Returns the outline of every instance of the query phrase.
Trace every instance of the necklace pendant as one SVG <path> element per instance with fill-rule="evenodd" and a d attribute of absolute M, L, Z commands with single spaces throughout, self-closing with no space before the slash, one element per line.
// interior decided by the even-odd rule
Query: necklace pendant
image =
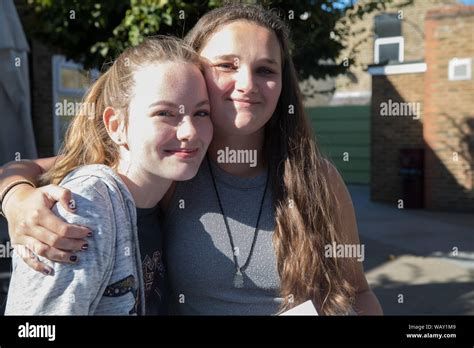
<path fill-rule="evenodd" d="M 236 288 L 243 288 L 244 284 L 243 274 L 241 272 L 239 268 L 235 273 L 233 281 L 235 289 Z"/>

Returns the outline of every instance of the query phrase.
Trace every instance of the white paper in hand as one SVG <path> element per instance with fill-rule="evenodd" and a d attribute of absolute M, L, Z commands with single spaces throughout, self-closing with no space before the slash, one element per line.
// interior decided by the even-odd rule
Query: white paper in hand
<path fill-rule="evenodd" d="M 304 315 L 311 316 L 315 316 L 319 315 L 311 300 L 309 300 L 305 302 L 279 315 L 287 316 L 286 315 L 292 316 L 290 315 L 297 315 L 306 316 Z"/>

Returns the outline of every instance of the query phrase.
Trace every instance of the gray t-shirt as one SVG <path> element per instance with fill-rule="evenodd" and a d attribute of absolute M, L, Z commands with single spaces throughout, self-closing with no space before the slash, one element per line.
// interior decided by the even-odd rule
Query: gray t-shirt
<path fill-rule="evenodd" d="M 236 288 L 233 283 L 235 267 L 232 255 L 232 249 L 220 209 L 207 162 L 204 160 L 196 177 L 186 182 L 179 182 L 165 217 L 163 233 L 165 237 L 165 258 L 168 271 L 171 292 L 170 299 L 170 314 L 199 315 L 269 315 L 277 313 L 282 300 L 279 296 L 280 281 L 277 269 L 275 252 L 272 240 L 275 224 L 270 185 L 267 190 L 260 221 L 258 235 L 252 257 L 244 274 L 244 288 Z M 244 265 L 248 257 L 254 234 L 260 204 L 265 187 L 266 173 L 253 178 L 242 178 L 233 176 L 223 171 L 211 162 L 224 212 L 227 217 L 234 244 L 238 251 L 238 261 L 240 266 Z"/>

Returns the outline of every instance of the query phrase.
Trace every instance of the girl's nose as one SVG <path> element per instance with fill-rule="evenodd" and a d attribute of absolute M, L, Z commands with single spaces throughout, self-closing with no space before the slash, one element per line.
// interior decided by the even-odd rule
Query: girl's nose
<path fill-rule="evenodd" d="M 189 141 L 195 138 L 197 133 L 194 125 L 192 121 L 192 117 L 188 116 L 184 116 L 181 122 L 178 124 L 177 129 L 177 136 L 178 140 L 183 141 Z"/>
<path fill-rule="evenodd" d="M 234 75 L 235 81 L 235 89 L 244 94 L 253 92 L 255 89 L 254 77 L 252 73 L 251 69 L 247 68 L 248 67 L 241 66 L 238 70 Z"/>

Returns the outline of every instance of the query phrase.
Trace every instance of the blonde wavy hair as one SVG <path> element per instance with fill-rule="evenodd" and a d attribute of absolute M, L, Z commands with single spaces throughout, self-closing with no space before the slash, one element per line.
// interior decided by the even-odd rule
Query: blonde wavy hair
<path fill-rule="evenodd" d="M 83 106 L 74 117 L 67 130 L 64 141 L 54 166 L 42 176 L 40 180 L 42 184 L 57 184 L 71 171 L 81 166 L 91 164 L 103 164 L 116 169 L 119 161 L 119 146 L 112 141 L 108 134 L 102 119 L 105 108 L 111 106 L 122 115 L 126 126 L 128 119 L 128 107 L 132 97 L 131 93 L 134 85 L 134 71 L 145 66 L 168 61 L 175 61 L 196 64 L 202 72 L 202 65 L 199 55 L 188 45 L 179 39 L 166 36 L 155 36 L 145 40 L 137 46 L 127 48 L 99 78 L 93 84 L 84 97 L 82 102 Z M 93 110 L 92 114 L 88 113 Z"/>
<path fill-rule="evenodd" d="M 284 311 L 310 299 L 319 307 L 321 314 L 350 314 L 355 292 L 346 275 L 354 269 L 354 260 L 325 257 L 325 245 L 344 244 L 335 217 L 339 211 L 335 197 L 329 186 L 328 164 L 319 151 L 310 125 L 304 111 L 298 81 L 289 50 L 289 30 L 275 12 L 267 10 L 258 5 L 230 4 L 207 13 L 202 17 L 184 39 L 199 53 L 212 34 L 230 22 L 241 20 L 248 21 L 266 28 L 275 33 L 280 44 L 282 58 L 282 91 L 275 111 L 265 128 L 265 141 L 264 148 L 270 174 L 276 223 L 273 240 L 277 258 L 277 264 L 281 282 L 281 296 L 285 299 L 279 311 Z M 289 105 L 294 106 L 294 114 L 288 115 Z"/>

